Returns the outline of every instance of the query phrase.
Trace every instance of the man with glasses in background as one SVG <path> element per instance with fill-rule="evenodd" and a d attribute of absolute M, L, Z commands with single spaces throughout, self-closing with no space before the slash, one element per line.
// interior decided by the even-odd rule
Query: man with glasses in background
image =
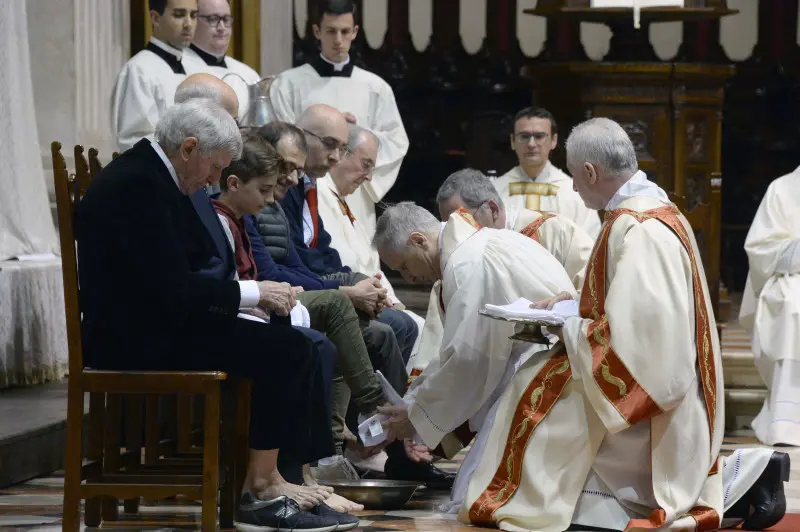
<path fill-rule="evenodd" d="M 511 147 L 516 153 L 519 164 L 493 182 L 495 187 L 505 205 L 518 212 L 523 208 L 535 211 L 554 212 L 561 216 L 569 219 L 584 229 L 593 240 L 600 233 L 601 221 L 597 212 L 586 207 L 578 194 L 573 188 L 572 178 L 553 165 L 549 160 L 549 154 L 558 144 L 557 124 L 551 113 L 544 108 L 530 107 L 518 112 L 514 120 L 514 128 L 510 138 Z"/>
<path fill-rule="evenodd" d="M 234 18 L 231 14 L 231 10 L 229 0 L 197 0 L 199 9 L 197 27 L 192 44 L 184 53 L 186 62 L 192 65 L 192 69 L 196 71 L 208 72 L 222 78 L 235 89 L 240 103 L 239 110 L 240 119 L 245 115 L 249 105 L 249 95 L 247 86 L 259 81 L 261 77 L 254 69 L 244 63 L 226 55 L 230 42 Z"/>

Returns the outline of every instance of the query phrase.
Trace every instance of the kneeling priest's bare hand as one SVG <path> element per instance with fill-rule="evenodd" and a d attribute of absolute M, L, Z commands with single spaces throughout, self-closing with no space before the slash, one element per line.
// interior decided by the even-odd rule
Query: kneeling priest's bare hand
<path fill-rule="evenodd" d="M 537 309 L 541 309 L 552 310 L 553 306 L 560 301 L 569 300 L 573 299 L 573 296 L 568 292 L 564 291 L 551 298 L 546 299 L 535 302 L 530 305 L 530 308 Z"/>
<path fill-rule="evenodd" d="M 409 418 L 409 405 L 391 405 L 378 407 L 378 412 L 391 418 L 383 423 L 384 428 L 388 430 L 388 441 L 393 441 L 399 439 L 409 439 L 413 438 L 416 432 Z"/>

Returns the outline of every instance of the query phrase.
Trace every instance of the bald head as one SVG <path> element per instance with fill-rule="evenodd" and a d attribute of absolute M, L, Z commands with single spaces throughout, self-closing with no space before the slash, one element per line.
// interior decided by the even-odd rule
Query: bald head
<path fill-rule="evenodd" d="M 316 104 L 308 107 L 299 118 L 296 125 L 304 131 L 309 148 L 305 170 L 307 174 L 313 178 L 323 177 L 327 172 L 341 160 L 342 148 L 346 146 L 348 135 L 348 124 L 343 114 L 333 107 L 323 104 Z"/>
<path fill-rule="evenodd" d="M 200 98 L 205 98 L 210 99 L 218 103 L 230 113 L 234 118 L 238 118 L 238 110 L 239 104 L 237 95 L 230 85 L 219 78 L 213 75 L 205 73 L 197 73 L 189 76 L 182 82 L 179 85 L 176 91 L 174 99 L 174 103 L 181 103 L 191 99 Z"/>

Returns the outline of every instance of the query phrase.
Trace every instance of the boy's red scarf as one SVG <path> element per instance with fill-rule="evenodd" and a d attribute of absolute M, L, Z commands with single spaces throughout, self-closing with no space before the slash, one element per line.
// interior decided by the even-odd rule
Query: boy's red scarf
<path fill-rule="evenodd" d="M 225 204 L 217 200 L 211 200 L 217 212 L 222 215 L 228 220 L 230 229 L 233 236 L 234 244 L 234 248 L 233 252 L 238 274 L 240 280 L 257 280 L 257 268 L 252 253 L 251 245 L 249 237 L 246 231 L 243 218 L 237 219 L 235 213 Z"/>

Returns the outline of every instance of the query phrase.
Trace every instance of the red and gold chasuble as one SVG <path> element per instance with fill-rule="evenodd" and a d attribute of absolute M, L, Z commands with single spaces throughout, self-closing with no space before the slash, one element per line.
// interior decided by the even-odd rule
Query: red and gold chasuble
<path fill-rule="evenodd" d="M 623 215 L 633 216 L 639 223 L 655 218 L 673 231 L 680 240 L 690 257 L 695 304 L 697 363 L 709 423 L 710 439 L 713 443 L 716 408 L 716 369 L 714 365 L 709 314 L 705 301 L 700 274 L 691 241 L 675 207 L 669 206 L 643 212 L 621 209 L 606 213 L 604 223 L 589 262 L 580 304 L 581 317 L 593 320 L 588 329 L 588 336 L 593 356 L 593 377 L 607 398 L 631 425 L 662 413 L 661 409 L 636 381 L 611 346 L 610 329 L 605 312 L 607 252 L 609 235 L 615 220 Z M 537 374 L 526 390 L 516 408 L 500 465 L 489 485 L 472 505 L 469 512 L 470 521 L 476 525 L 495 526 L 494 513 L 512 498 L 519 486 L 522 473 L 522 456 L 535 430 L 562 393 L 571 376 L 571 369 L 564 349 L 554 355 Z M 713 508 L 698 505 L 687 513 L 696 520 L 699 532 L 717 530 L 720 522 L 719 516 Z M 656 528 L 666 525 L 666 512 L 660 508 L 652 511 L 650 518 L 631 520 L 627 527 Z M 538 230 L 547 218 L 543 217 L 526 226 L 522 234 L 538 240 Z M 713 465 L 709 474 L 717 473 L 718 457 L 712 457 Z"/>

